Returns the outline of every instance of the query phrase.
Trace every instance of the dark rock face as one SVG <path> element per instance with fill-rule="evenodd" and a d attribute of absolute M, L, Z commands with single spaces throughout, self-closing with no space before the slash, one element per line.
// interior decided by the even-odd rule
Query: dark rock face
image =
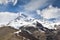
<path fill-rule="evenodd" d="M 27 35 L 31 35 L 26 37 L 25 35 L 24 37 L 28 38 L 31 39 L 32 38 L 33 35 L 34 40 L 36 37 L 36 39 L 41 40 L 57 40 L 56 36 L 57 37 L 59 38 L 59 37 L 58 33 L 59 35 L 60 31 L 59 33 L 58 31 L 54 29 L 50 29 L 43 27 L 43 25 L 38 22 L 37 21 L 36 27 L 30 26 L 28 26 L 24 27 L 24 26 L 20 28 L 20 29 L 25 31 L 26 33 L 26 35 L 29 34 Z M 31 37 L 31 38 L 30 38 L 28 37 Z M 27 30 L 28 31 L 26 31 L 26 30 Z M 24 34 L 24 33 L 23 32 L 23 34 Z M 30 33 L 31 33 L 32 34 L 30 34 Z M 28 33 L 27 33 L 27 32 L 28 32 Z M 60 40 L 60 39 L 59 39 L 59 40 Z"/>
<path fill-rule="evenodd" d="M 37 26 L 36 27 L 30 26 L 23 27 L 25 26 L 23 26 L 20 28 L 21 32 L 19 34 L 22 36 L 31 40 L 46 40 L 46 36 L 44 31 L 42 30 L 40 30 L 44 28 L 43 27 L 41 24 L 37 24 Z M 41 27 L 41 29 L 39 27 L 38 29 L 38 26 Z M 23 31 L 24 31 L 24 32 L 23 33 Z M 26 40 L 27 40 L 27 39 L 26 38 Z"/>
<path fill-rule="evenodd" d="M 24 29 L 30 31 L 32 34 L 33 32 L 34 31 L 39 29 L 32 26 L 28 26 L 24 27 L 23 26 L 19 29 L 23 30 Z"/>
<path fill-rule="evenodd" d="M 55 38 L 56 40 L 60 40 L 60 25 L 55 25 L 55 26 L 57 29 L 56 37 Z"/>
<path fill-rule="evenodd" d="M 31 40 L 39 40 L 39 39 L 35 37 L 31 34 L 25 30 L 20 30 L 23 31 L 19 33 L 19 35 Z"/>
<path fill-rule="evenodd" d="M 43 28 L 43 25 L 41 23 L 37 22 L 36 26 L 39 28 Z"/>
<path fill-rule="evenodd" d="M 31 40 L 46 40 L 46 36 L 44 31 L 43 33 L 42 30 L 38 30 L 34 28 L 32 29 L 34 30 L 29 29 L 31 30 L 28 30 L 30 27 L 26 30 L 27 29 L 21 30 L 21 33 L 20 31 L 19 35 Z M 32 31 L 32 32 L 31 33 L 31 31 Z"/>

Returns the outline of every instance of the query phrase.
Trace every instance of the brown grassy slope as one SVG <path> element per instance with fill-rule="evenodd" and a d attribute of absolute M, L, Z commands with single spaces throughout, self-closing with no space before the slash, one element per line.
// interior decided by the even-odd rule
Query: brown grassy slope
<path fill-rule="evenodd" d="M 11 40 L 9 39 L 13 40 L 18 40 L 20 38 L 18 38 L 13 34 L 15 31 L 19 31 L 15 29 L 10 27 L 1 27 L 0 30 L 0 40 Z M 14 39 L 14 38 L 15 38 L 16 39 Z"/>
<path fill-rule="evenodd" d="M 40 40 L 46 40 L 46 37 L 45 32 L 39 31 L 37 31 L 37 30 L 33 32 L 33 35 Z"/>

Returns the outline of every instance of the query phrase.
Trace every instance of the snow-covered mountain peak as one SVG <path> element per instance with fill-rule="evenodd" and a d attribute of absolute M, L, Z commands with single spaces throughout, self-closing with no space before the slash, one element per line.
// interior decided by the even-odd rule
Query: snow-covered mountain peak
<path fill-rule="evenodd" d="M 12 20 L 6 25 L 11 26 L 18 28 L 21 26 L 26 25 L 34 25 L 32 24 L 34 20 L 35 19 L 31 17 L 24 14 L 20 14 L 19 12 L 18 16 L 19 17 L 17 17 L 13 20 Z"/>
<path fill-rule="evenodd" d="M 25 14 L 19 13 L 17 18 L 13 19 L 16 21 L 20 21 L 18 20 L 23 21 L 27 21 L 25 22 L 33 21 L 35 19 Z"/>
<path fill-rule="evenodd" d="M 18 29 L 22 26 L 27 26 L 25 25 L 29 26 L 33 26 L 36 27 L 36 23 L 39 22 L 40 23 L 45 27 L 49 29 L 55 29 L 55 27 L 49 23 L 47 22 L 36 19 L 33 18 L 23 14 L 24 15 L 19 15 L 17 18 L 10 22 L 8 26 L 11 26 L 17 29 Z"/>
<path fill-rule="evenodd" d="M 16 20 L 20 20 L 26 18 L 27 18 L 27 16 L 23 14 L 21 14 L 19 13 L 17 18 L 13 19 Z"/>
<path fill-rule="evenodd" d="M 42 20 L 36 19 L 29 16 L 27 15 L 22 13 L 17 13 L 17 14 L 15 14 L 15 15 L 14 14 L 12 15 L 13 17 L 10 16 L 7 16 L 7 19 L 4 17 L 3 18 L 5 18 L 4 20 L 6 19 L 6 20 L 10 17 L 11 17 L 12 19 L 9 19 L 9 21 L 7 22 L 7 24 L 6 23 L 2 25 L 5 25 L 6 24 L 7 26 L 11 26 L 17 29 L 22 26 L 28 25 L 28 26 L 36 26 L 36 24 L 38 22 L 41 23 L 45 27 L 49 28 L 49 29 L 54 29 L 54 26 L 51 25 L 52 24 L 46 21 L 41 21 Z M 11 15 L 9 12 L 8 15 Z M 4 14 L 4 15 L 6 15 Z M 14 15 L 14 16 L 13 15 Z"/>

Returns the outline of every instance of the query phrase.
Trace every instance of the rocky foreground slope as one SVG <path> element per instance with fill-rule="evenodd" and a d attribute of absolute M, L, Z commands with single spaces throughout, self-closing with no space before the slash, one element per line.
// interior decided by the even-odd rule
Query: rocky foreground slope
<path fill-rule="evenodd" d="M 0 28 L 0 40 L 60 40 L 60 25 L 53 25 L 57 28 L 55 29 L 50 29 L 43 27 L 43 25 L 39 23 L 38 24 L 37 22 L 36 27 L 27 25 L 25 26 L 21 26 L 19 29 L 19 30 L 13 28 L 9 26 L 4 26 Z"/>

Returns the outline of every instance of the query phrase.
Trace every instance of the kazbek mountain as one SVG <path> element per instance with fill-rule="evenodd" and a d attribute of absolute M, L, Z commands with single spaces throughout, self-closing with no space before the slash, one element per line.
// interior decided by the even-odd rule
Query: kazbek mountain
<path fill-rule="evenodd" d="M 18 18 L 17 16 L 14 20 L 8 21 L 10 22 L 6 25 L 18 28 L 21 26 L 26 25 L 34 25 L 32 24 L 34 20 L 35 19 L 24 14 L 18 14 Z"/>
<path fill-rule="evenodd" d="M 20 27 L 25 25 L 36 26 L 37 21 L 38 22 L 40 23 L 45 27 L 46 27 L 50 29 L 54 29 L 54 26 L 49 23 L 45 21 L 42 21 L 38 19 L 33 18 L 25 14 L 23 14 L 19 13 L 17 17 L 15 19 L 8 22 L 7 26 L 11 26 L 15 28 L 15 29 L 19 29 Z"/>

